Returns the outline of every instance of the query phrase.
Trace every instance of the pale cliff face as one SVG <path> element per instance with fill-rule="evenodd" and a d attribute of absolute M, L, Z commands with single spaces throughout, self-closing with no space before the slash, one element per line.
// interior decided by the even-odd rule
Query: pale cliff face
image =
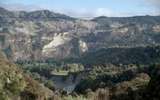
<path fill-rule="evenodd" d="M 79 48 L 82 54 L 83 53 L 84 53 L 88 51 L 88 47 L 86 43 L 84 41 L 80 40 L 79 41 Z"/>
<path fill-rule="evenodd" d="M 66 32 L 64 33 L 59 33 L 55 34 L 52 41 L 47 44 L 43 46 L 42 53 L 43 56 L 48 56 L 51 54 L 49 53 L 53 53 L 56 52 L 54 53 L 59 52 L 57 51 L 59 47 L 64 45 L 71 41 L 72 37 L 71 39 L 68 35 L 70 34 Z"/>

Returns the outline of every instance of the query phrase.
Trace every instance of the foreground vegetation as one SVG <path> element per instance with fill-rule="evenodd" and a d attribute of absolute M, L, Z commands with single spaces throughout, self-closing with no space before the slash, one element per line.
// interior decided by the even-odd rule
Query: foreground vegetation
<path fill-rule="evenodd" d="M 15 65 L 16 64 L 10 63 L 0 52 L 0 100 L 43 100 L 51 98 L 53 98 L 54 93 L 52 91 L 40 84 L 36 81 L 32 79 L 29 75 L 22 73 L 24 72 Z"/>
<path fill-rule="evenodd" d="M 72 63 L 67 64 L 67 63 L 60 64 L 50 63 L 34 62 L 24 63 L 20 63 L 17 65 L 11 63 L 5 58 L 3 54 L 1 54 L 0 57 L 0 100 L 147 100 L 157 100 L 160 98 L 159 93 L 160 93 L 159 89 L 160 80 L 159 82 L 160 73 L 159 75 L 160 68 L 159 64 L 146 65 L 138 64 L 130 64 L 126 65 L 120 64 L 107 64 L 95 65 L 89 66 L 80 64 Z M 60 80 L 63 82 L 69 78 L 70 81 L 76 80 L 76 78 L 80 78 L 80 81 L 75 81 L 76 85 L 73 91 L 69 92 L 63 89 L 57 89 L 55 83 L 52 78 L 56 76 L 57 77 L 64 77 L 64 80 Z M 70 76 L 74 76 L 73 80 L 70 80 Z"/>
<path fill-rule="evenodd" d="M 159 66 L 157 65 L 142 65 L 130 64 L 126 65 L 120 64 L 116 65 L 110 64 L 95 65 L 91 66 L 87 66 L 79 64 L 69 64 L 57 65 L 54 63 L 49 65 L 52 66 L 53 67 L 47 67 L 48 65 L 47 63 L 39 63 L 32 65 L 31 63 L 29 64 L 22 64 L 23 66 L 22 68 L 28 73 L 36 80 L 43 84 L 47 87 L 58 93 L 58 98 L 64 100 L 119 100 L 119 97 L 121 97 L 121 100 L 131 100 L 129 99 L 136 100 L 144 100 L 144 98 L 146 98 L 145 94 L 149 86 L 150 82 L 150 76 L 152 79 L 152 74 L 155 70 L 155 66 Z M 84 72 L 84 77 L 82 73 L 82 76 L 81 81 L 79 81 L 74 90 L 70 93 L 66 92 L 68 91 L 63 90 L 63 88 L 57 91 L 55 88 L 55 85 L 53 80 L 51 80 L 53 76 L 58 76 L 65 77 L 65 78 L 71 75 L 75 76 L 75 77 L 79 76 L 77 75 Z"/>

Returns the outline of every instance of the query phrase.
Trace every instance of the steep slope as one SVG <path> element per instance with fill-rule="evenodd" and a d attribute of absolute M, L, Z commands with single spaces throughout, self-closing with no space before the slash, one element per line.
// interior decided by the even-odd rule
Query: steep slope
<path fill-rule="evenodd" d="M 54 58 L 60 60 L 66 58 L 79 58 L 82 54 L 98 50 L 102 48 L 125 47 L 137 47 L 151 45 L 159 45 L 160 41 L 160 16 L 143 16 L 119 18 L 115 17 L 99 17 L 92 20 L 85 20 L 73 18 L 65 15 L 52 12 L 47 10 L 43 10 L 31 12 L 23 12 L 25 11 L 18 12 L 14 12 L 8 11 L 0 7 L 0 47 L 12 57 L 15 61 L 20 60 L 44 60 L 50 58 Z"/>
<path fill-rule="evenodd" d="M 18 69 L 16 65 L 11 63 L 5 59 L 2 53 L 0 53 L 0 100 L 45 100 L 50 98 L 54 95 L 52 91 L 40 84 L 31 78 L 27 75 L 26 75 L 21 71 L 23 70 Z"/>

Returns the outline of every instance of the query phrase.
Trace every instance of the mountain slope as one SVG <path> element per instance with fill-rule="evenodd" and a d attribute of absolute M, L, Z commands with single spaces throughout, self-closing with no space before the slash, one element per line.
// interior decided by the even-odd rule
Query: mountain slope
<path fill-rule="evenodd" d="M 126 17 L 122 18 L 116 17 L 99 17 L 92 20 L 85 20 L 73 18 L 65 15 L 52 12 L 47 10 L 43 10 L 31 12 L 23 12 L 25 11 L 18 12 L 14 12 L 8 11 L 0 7 L 0 13 L 1 11 L 0 18 L 0 46 L 5 52 L 10 53 L 11 58 L 15 60 L 15 61 L 20 60 L 44 60 L 49 58 L 53 58 L 57 60 L 61 60 L 67 58 L 79 58 L 85 53 L 96 51 L 103 48 L 127 47 L 139 47 L 155 45 L 159 45 L 160 41 L 160 16 L 148 16 Z"/>

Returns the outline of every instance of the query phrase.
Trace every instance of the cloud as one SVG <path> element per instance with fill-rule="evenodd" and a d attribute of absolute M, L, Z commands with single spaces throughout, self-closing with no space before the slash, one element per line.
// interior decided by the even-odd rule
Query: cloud
<path fill-rule="evenodd" d="M 98 16 L 115 16 L 115 12 L 114 14 L 113 11 L 106 8 L 98 8 L 97 10 L 96 8 L 95 15 Z"/>
<path fill-rule="evenodd" d="M 151 5 L 160 10 L 160 0 L 144 0 L 147 2 Z"/>
<path fill-rule="evenodd" d="M 74 17 L 83 18 L 87 19 L 100 16 L 116 17 L 133 16 L 134 16 L 133 11 L 132 13 L 124 12 L 115 11 L 107 8 L 102 8 L 92 9 L 80 8 L 82 9 L 75 10 L 71 9 L 73 10 L 69 9 L 56 9 L 52 10 L 54 11 L 68 15 Z"/>
<path fill-rule="evenodd" d="M 131 11 L 123 12 L 119 11 L 106 8 L 100 8 L 94 9 L 90 10 L 92 9 L 88 9 L 82 8 L 84 9 L 74 10 L 70 10 L 64 9 L 66 10 L 62 9 L 61 10 L 59 9 L 55 10 L 54 8 L 54 11 L 58 12 L 74 17 L 89 19 L 95 17 L 101 16 L 114 17 L 125 17 L 136 16 L 151 15 L 156 15 L 160 14 L 156 11 L 152 11 L 152 9 L 150 12 L 141 10 L 137 11 Z"/>
<path fill-rule="evenodd" d="M 148 15 L 156 15 L 160 14 L 160 10 L 157 9 L 158 8 L 160 7 L 160 0 L 145 0 L 148 1 L 149 6 L 151 6 L 151 5 L 156 7 L 157 10 L 149 12 L 138 10 L 140 11 L 134 11 L 120 12 L 119 10 L 115 10 L 107 8 L 101 8 L 101 7 L 93 9 L 82 8 L 78 9 L 69 9 L 59 8 L 55 8 L 41 7 L 33 5 L 16 4 L 4 4 L 0 3 L 0 6 L 5 8 L 9 10 L 20 11 L 24 10 L 25 11 L 33 11 L 37 10 L 48 9 L 55 12 L 64 14 L 74 17 L 88 19 L 95 17 L 101 16 L 116 17 L 126 17 L 131 16 Z"/>
<path fill-rule="evenodd" d="M 156 15 L 160 15 L 160 0 L 144 0 L 149 4 L 147 5 L 151 6 L 155 8 L 154 13 Z"/>
<path fill-rule="evenodd" d="M 155 5 L 160 5 L 160 0 L 147 0 L 150 2 L 154 4 Z"/>
<path fill-rule="evenodd" d="M 74 17 L 80 17 L 83 18 L 81 17 L 85 18 L 89 18 L 94 16 L 95 14 L 91 11 L 88 10 L 84 8 L 82 8 L 77 10 L 69 9 L 55 9 L 51 10 L 59 13 L 61 13 Z"/>

